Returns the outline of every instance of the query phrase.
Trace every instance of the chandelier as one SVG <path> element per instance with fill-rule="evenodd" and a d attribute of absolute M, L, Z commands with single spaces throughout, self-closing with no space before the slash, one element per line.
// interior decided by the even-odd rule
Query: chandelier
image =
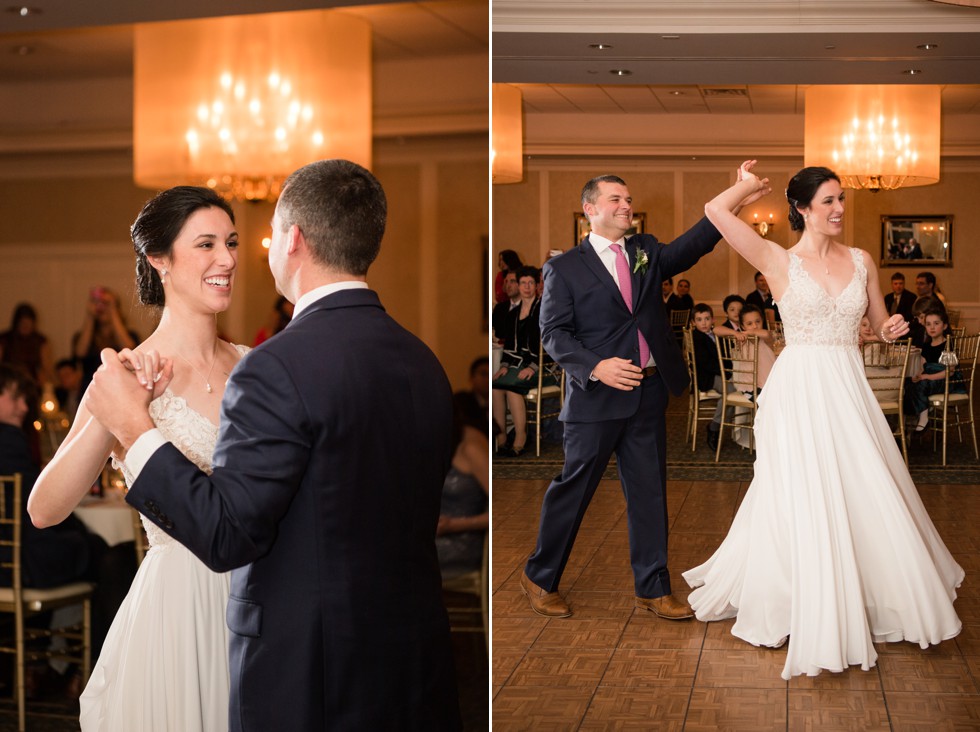
<path fill-rule="evenodd" d="M 207 185 L 227 197 L 242 200 L 276 200 L 285 177 L 298 168 L 320 158 L 346 158 L 369 168 L 371 163 L 371 27 L 361 19 L 338 12 L 317 10 L 137 25 L 135 33 L 134 94 L 134 179 L 139 186 L 158 189 L 181 184 Z"/>
<path fill-rule="evenodd" d="M 940 87 L 921 85 L 911 86 L 887 85 L 850 86 L 809 86 L 805 99 L 805 166 L 827 166 L 840 175 L 842 187 L 875 191 L 932 184 L 939 181 L 940 151 Z"/>
<path fill-rule="evenodd" d="M 523 134 L 522 97 L 520 89 L 508 84 L 492 84 L 492 115 L 491 156 L 492 184 L 520 183 L 523 178 Z"/>

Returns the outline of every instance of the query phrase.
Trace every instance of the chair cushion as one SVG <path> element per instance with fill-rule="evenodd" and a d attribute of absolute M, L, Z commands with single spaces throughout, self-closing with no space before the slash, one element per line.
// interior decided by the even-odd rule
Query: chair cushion
<path fill-rule="evenodd" d="M 91 595 L 95 585 L 90 583 L 79 582 L 46 589 L 24 588 L 22 592 L 23 601 L 33 610 L 40 610 L 46 605 L 52 603 L 59 603 L 69 600 L 81 600 Z M 14 601 L 14 593 L 12 587 L 2 587 L 0 591 L 0 603 L 7 605 L 12 605 Z"/>

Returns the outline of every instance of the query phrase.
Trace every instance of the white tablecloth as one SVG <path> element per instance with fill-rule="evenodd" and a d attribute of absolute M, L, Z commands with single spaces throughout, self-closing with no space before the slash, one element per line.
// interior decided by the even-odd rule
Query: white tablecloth
<path fill-rule="evenodd" d="M 120 543 L 134 540 L 133 510 L 118 492 L 114 491 L 104 498 L 94 496 L 83 499 L 82 503 L 74 510 L 74 514 L 84 523 L 89 530 L 103 538 L 109 546 L 114 546 Z"/>

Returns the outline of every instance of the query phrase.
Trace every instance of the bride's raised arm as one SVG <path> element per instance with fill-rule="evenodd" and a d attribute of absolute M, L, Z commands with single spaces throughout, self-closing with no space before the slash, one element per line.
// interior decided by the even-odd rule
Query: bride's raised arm
<path fill-rule="evenodd" d="M 768 178 L 761 179 L 750 171 L 755 166 L 756 160 L 748 160 L 740 166 L 736 183 L 710 201 L 705 206 L 705 214 L 730 245 L 734 249 L 751 264 L 768 278 L 774 274 L 785 271 L 787 258 L 786 252 L 782 247 L 759 236 L 750 225 L 738 218 L 737 213 L 740 207 L 759 199 L 771 192 Z"/>
<path fill-rule="evenodd" d="M 71 513 L 98 478 L 117 443 L 116 439 L 89 412 L 86 394 L 82 400 L 68 434 L 53 458 L 40 474 L 28 498 L 27 509 L 33 524 L 39 528 L 44 528 L 60 523 Z M 118 356 L 138 373 L 160 374 L 166 371 L 166 378 L 153 380 L 147 386 L 156 398 L 168 383 L 171 372 L 169 361 L 160 359 L 155 352 L 140 353 L 124 349 Z"/>

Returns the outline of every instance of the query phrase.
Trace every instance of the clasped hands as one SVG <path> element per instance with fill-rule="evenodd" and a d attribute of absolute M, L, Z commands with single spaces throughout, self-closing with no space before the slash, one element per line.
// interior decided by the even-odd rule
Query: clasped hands
<path fill-rule="evenodd" d="M 86 406 L 91 414 L 128 449 L 138 436 L 154 426 L 147 409 L 150 402 L 162 394 L 169 384 L 173 376 L 173 365 L 170 359 L 161 357 L 155 350 L 135 351 L 131 349 L 123 349 L 119 352 L 106 348 L 100 354 L 102 362 L 85 394 Z"/>

